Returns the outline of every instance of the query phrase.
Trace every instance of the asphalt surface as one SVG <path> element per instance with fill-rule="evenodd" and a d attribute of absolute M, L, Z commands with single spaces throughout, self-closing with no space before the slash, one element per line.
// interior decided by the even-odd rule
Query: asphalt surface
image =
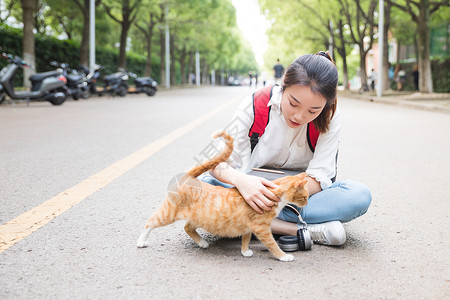
<path fill-rule="evenodd" d="M 295 260 L 287 264 L 273 259 L 258 241 L 252 241 L 253 258 L 247 258 L 240 255 L 240 240 L 217 238 L 203 232 L 211 246 L 202 250 L 184 233 L 182 221 L 153 231 L 150 236 L 150 248 L 136 249 L 136 241 L 148 217 L 163 199 L 169 182 L 176 175 L 190 168 L 208 144 L 213 132 L 227 126 L 239 101 L 235 102 L 164 148 L 47 224 L 0 254 L 0 299 L 221 299 L 291 299 L 295 298 L 372 299 L 448 299 L 450 295 L 449 231 L 450 193 L 450 114 L 340 97 L 339 103 L 343 123 L 339 159 L 338 179 L 352 179 L 364 182 L 372 190 L 373 202 L 366 215 L 346 224 L 347 243 L 340 247 L 314 245 L 311 251 L 293 253 Z M 179 128 L 237 97 L 242 98 L 249 93 L 248 87 L 206 87 L 157 92 L 155 97 L 134 95 L 123 98 L 97 98 L 79 101 L 68 101 L 58 108 L 46 102 L 0 106 L 0 224 L 5 223 Z"/>

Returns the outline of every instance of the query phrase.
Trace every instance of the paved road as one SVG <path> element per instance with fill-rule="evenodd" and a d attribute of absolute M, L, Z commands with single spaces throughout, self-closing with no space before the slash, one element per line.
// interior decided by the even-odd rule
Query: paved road
<path fill-rule="evenodd" d="M 253 259 L 240 256 L 240 241 L 236 239 L 221 239 L 206 235 L 211 247 L 206 250 L 200 249 L 184 234 L 182 221 L 151 233 L 151 247 L 144 249 L 135 248 L 137 238 L 148 216 L 161 202 L 170 178 L 193 165 L 214 131 L 227 126 L 238 101 L 228 102 L 248 94 L 248 88 L 217 87 L 159 92 L 154 98 L 135 95 L 124 98 L 102 98 L 75 102 L 70 100 L 58 108 L 46 103 L 33 103 L 29 106 L 0 106 L 0 225 L 8 222 L 58 195 L 82 199 L 50 222 L 0 253 L 0 299 L 76 299 L 201 298 L 237 299 L 335 298 L 410 299 L 417 298 L 440 299 L 450 297 L 449 228 L 450 196 L 450 115 L 349 99 L 339 99 L 343 122 L 339 161 L 339 178 L 360 180 L 369 186 L 373 194 L 373 203 L 366 215 L 345 225 L 349 239 L 344 246 L 336 248 L 314 245 L 312 251 L 294 253 L 295 261 L 291 263 L 278 262 L 255 240 L 251 246 L 255 253 Z M 221 111 L 212 116 L 207 113 L 227 103 Z M 48 207 L 36 214 L 48 212 Z M 198 119 L 206 115 L 211 118 Z"/>

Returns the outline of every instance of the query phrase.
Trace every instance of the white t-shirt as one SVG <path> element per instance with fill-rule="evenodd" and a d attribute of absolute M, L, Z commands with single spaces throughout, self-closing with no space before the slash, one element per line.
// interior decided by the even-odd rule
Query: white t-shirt
<path fill-rule="evenodd" d="M 330 123 L 329 130 L 325 133 L 320 134 L 317 143 L 314 154 L 310 149 L 307 139 L 307 124 L 303 125 L 298 128 L 289 128 L 280 109 L 282 94 L 280 85 L 273 88 L 272 96 L 268 104 L 271 108 L 268 124 L 263 135 L 259 139 L 259 141 L 251 154 L 250 139 L 248 135 L 254 119 L 253 104 L 252 96 L 248 96 L 239 107 L 230 125 L 226 130 L 234 137 L 234 149 L 228 163 L 233 167 L 247 173 L 254 167 L 267 167 L 291 169 L 305 170 L 308 175 L 316 179 L 320 184 L 322 189 L 329 188 L 332 184 L 331 179 L 336 176 L 337 155 L 340 129 L 339 112 L 336 111 Z"/>

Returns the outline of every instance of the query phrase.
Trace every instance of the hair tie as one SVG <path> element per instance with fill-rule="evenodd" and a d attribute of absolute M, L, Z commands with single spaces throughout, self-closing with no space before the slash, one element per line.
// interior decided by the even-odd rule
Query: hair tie
<path fill-rule="evenodd" d="M 331 61 L 334 65 L 335 64 L 333 60 L 329 54 L 329 51 L 320 51 L 315 54 L 318 55 L 319 55 L 324 57 Z"/>

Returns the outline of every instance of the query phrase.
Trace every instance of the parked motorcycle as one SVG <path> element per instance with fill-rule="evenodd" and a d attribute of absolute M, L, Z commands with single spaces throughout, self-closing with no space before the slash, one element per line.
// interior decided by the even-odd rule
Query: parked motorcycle
<path fill-rule="evenodd" d="M 54 105 L 61 105 L 66 99 L 67 95 L 67 91 L 65 86 L 67 81 L 60 71 L 53 71 L 42 73 L 38 73 L 33 75 L 29 78 L 32 84 L 31 91 L 15 91 L 13 83 L 14 78 L 19 68 L 28 67 L 33 68 L 18 56 L 13 57 L 11 54 L 2 53 L 1 56 L 8 60 L 9 64 L 0 71 L 0 100 L 4 100 L 6 95 L 15 100 L 22 100 L 28 103 L 33 100 L 44 101 L 48 101 Z"/>
<path fill-rule="evenodd" d="M 134 78 L 134 82 L 135 86 L 128 89 L 128 93 L 145 93 L 149 96 L 154 96 L 157 90 L 157 82 L 150 77 L 142 77 L 138 78 L 136 74 L 129 72 L 128 73 L 129 75 Z"/>
<path fill-rule="evenodd" d="M 75 70 L 70 69 L 68 63 L 59 63 L 53 60 L 50 64 L 61 69 L 63 74 L 67 80 L 67 85 L 66 83 L 68 93 L 74 100 L 78 100 L 81 97 L 88 98 L 90 94 L 89 91 L 89 87 L 87 82 L 87 78 L 82 74 L 79 73 Z"/>
<path fill-rule="evenodd" d="M 88 67 L 84 65 L 80 65 L 78 68 L 79 73 L 81 73 L 85 76 L 88 88 L 87 90 L 88 91 L 83 94 L 83 98 L 88 98 L 92 94 L 96 94 L 97 92 L 96 86 L 97 82 L 101 75 L 100 71 L 104 68 L 100 65 L 94 65 L 91 71 L 90 71 Z"/>
<path fill-rule="evenodd" d="M 101 81 L 101 75 L 100 71 L 104 69 L 104 67 L 100 65 L 95 65 L 92 71 L 89 72 L 88 68 L 84 66 L 80 66 L 79 69 L 86 74 L 88 86 L 90 87 L 90 92 L 97 94 L 100 96 L 107 94 L 114 95 L 125 96 L 128 91 L 128 82 L 129 76 L 127 72 L 123 69 L 119 69 L 119 72 L 103 76 Z M 103 82 L 103 86 L 99 86 L 99 81 Z"/>

